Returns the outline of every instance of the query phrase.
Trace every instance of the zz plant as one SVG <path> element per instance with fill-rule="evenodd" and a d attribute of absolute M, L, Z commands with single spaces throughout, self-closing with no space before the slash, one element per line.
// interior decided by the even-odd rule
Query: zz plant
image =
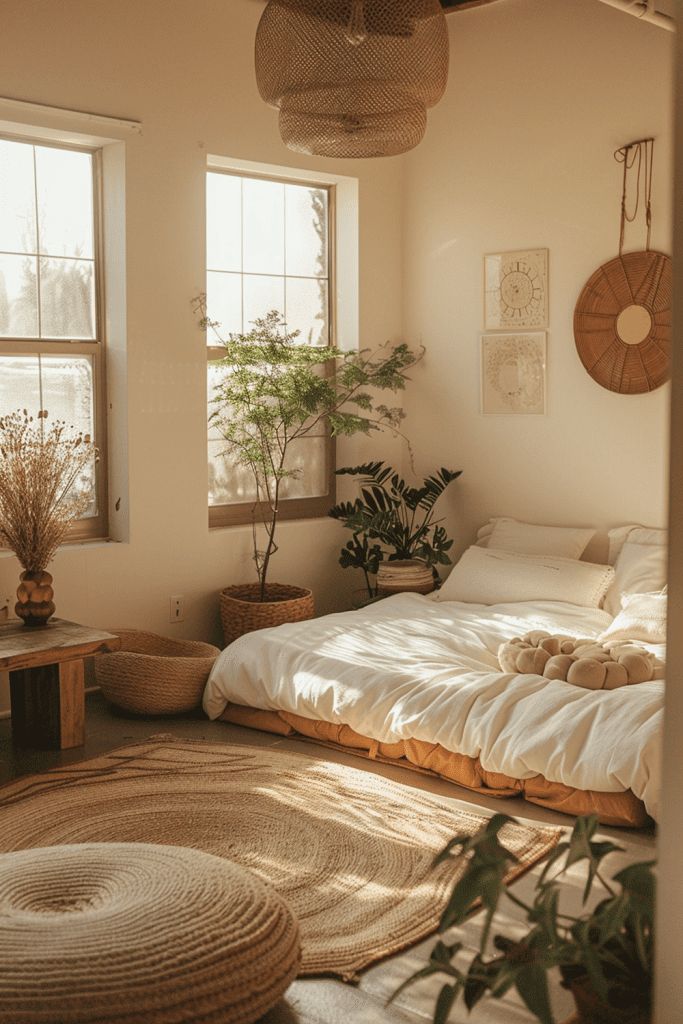
<path fill-rule="evenodd" d="M 436 565 L 450 565 L 449 551 L 453 543 L 442 524 L 434 519 L 436 503 L 449 485 L 460 476 L 461 472 L 442 468 L 427 478 L 417 487 L 409 485 L 394 468 L 379 460 L 354 467 L 346 467 L 337 471 L 337 475 L 361 476 L 361 494 L 355 501 L 338 503 L 328 513 L 353 534 L 342 549 L 339 561 L 343 568 L 358 568 L 363 571 L 369 596 L 374 596 L 370 576 L 376 573 L 389 548 L 388 560 L 420 559 L 436 573 Z"/>
<path fill-rule="evenodd" d="M 435 861 L 467 865 L 454 886 L 439 925 L 439 934 L 461 924 L 480 904 L 484 910 L 480 948 L 469 964 L 462 964 L 463 943 L 436 942 L 428 964 L 405 981 L 392 998 L 419 979 L 441 974 L 445 979 L 434 1008 L 433 1024 L 446 1024 L 452 1007 L 461 998 L 469 1011 L 485 997 L 502 998 L 512 987 L 541 1024 L 554 1024 L 548 982 L 550 973 L 559 969 L 563 985 L 573 991 L 580 1013 L 579 1022 L 645 1024 L 651 1019 L 655 882 L 653 862 L 634 863 L 608 879 L 603 872 L 604 857 L 622 849 L 611 842 L 596 840 L 597 816 L 578 817 L 569 841 L 560 843 L 553 851 L 536 886 L 533 900 L 527 903 L 506 887 L 505 877 L 517 859 L 500 840 L 500 831 L 513 819 L 498 813 L 473 836 L 460 835 L 453 838 Z M 580 862 L 587 865 L 587 879 L 583 895 L 584 909 L 597 884 L 604 896 L 577 916 L 561 910 L 562 877 Z M 529 926 L 524 936 L 514 939 L 497 934 L 492 943 L 497 955 L 487 955 L 493 919 L 504 897 L 523 910 Z"/>

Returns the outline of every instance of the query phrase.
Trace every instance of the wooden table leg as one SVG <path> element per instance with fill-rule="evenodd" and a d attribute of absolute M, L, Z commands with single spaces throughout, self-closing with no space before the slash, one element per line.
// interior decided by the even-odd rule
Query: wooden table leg
<path fill-rule="evenodd" d="M 19 745 L 41 749 L 66 749 L 84 745 L 85 734 L 84 660 L 78 659 L 53 665 L 10 671 L 10 694 L 13 738 Z"/>

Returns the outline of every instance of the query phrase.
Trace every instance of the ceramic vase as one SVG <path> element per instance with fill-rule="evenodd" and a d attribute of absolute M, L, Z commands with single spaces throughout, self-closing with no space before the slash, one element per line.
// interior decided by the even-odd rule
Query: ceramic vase
<path fill-rule="evenodd" d="M 17 602 L 15 606 L 15 613 L 23 621 L 25 626 L 34 627 L 44 626 L 55 612 L 55 605 L 53 601 L 54 593 L 52 586 L 53 578 L 51 574 L 45 571 L 25 571 L 20 575 L 21 582 L 17 590 Z"/>

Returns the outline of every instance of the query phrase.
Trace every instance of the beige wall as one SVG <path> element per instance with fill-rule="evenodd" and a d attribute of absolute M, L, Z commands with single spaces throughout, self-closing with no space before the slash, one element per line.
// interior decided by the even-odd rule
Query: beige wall
<path fill-rule="evenodd" d="M 128 139 L 126 168 L 128 413 L 130 530 L 128 543 L 62 549 L 53 565 L 58 614 L 90 624 L 133 625 L 194 637 L 219 637 L 216 593 L 221 586 L 251 578 L 249 527 L 209 532 L 207 525 L 205 354 L 189 302 L 204 285 L 204 175 L 207 153 L 359 177 L 360 194 L 360 335 L 363 345 L 375 345 L 401 335 L 401 161 L 336 162 L 303 158 L 286 150 L 278 137 L 276 112 L 266 107 L 257 95 L 253 70 L 253 38 L 262 6 L 247 0 L 1 0 L 0 95 L 143 121 L 143 134 Z M 343 534 L 337 522 L 325 520 L 282 525 L 273 579 L 313 586 L 322 612 L 344 604 L 352 579 L 336 565 Z M 0 602 L 15 590 L 19 569 L 14 557 L 0 557 Z M 175 626 L 169 624 L 169 595 L 185 594 L 186 622 Z M 343 444 L 341 458 L 354 460 L 368 452 L 358 442 Z M 398 457 L 393 441 L 373 441 L 372 450 Z M 118 436 L 112 446 L 119 461 L 124 449 Z"/>
<path fill-rule="evenodd" d="M 572 328 L 573 307 L 584 282 L 599 264 L 617 254 L 621 167 L 613 160 L 613 151 L 625 142 L 648 135 L 657 136 L 653 245 L 670 253 L 672 35 L 592 0 L 509 0 L 451 18 L 452 64 L 448 95 L 433 113 L 427 140 L 406 159 L 405 211 L 405 329 L 410 336 L 422 336 L 429 351 L 408 403 L 412 428 L 423 465 L 443 464 L 464 470 L 451 501 L 451 522 L 457 526 L 461 546 L 471 542 L 475 528 L 492 515 L 507 514 L 537 522 L 609 525 L 631 521 L 662 525 L 666 514 L 668 386 L 646 396 L 619 397 L 596 385 L 585 372 L 575 350 Z M 483 329 L 482 253 L 537 247 L 550 249 L 550 317 L 547 416 L 481 416 L 478 333 Z M 630 248 L 643 247 L 643 233 L 629 232 Z"/>

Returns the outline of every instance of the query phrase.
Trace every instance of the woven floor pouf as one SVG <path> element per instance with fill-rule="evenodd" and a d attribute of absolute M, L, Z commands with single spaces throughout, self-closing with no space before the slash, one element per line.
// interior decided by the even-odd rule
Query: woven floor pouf
<path fill-rule="evenodd" d="M 0 1023 L 7 1024 L 176 1024 L 252 1024 L 277 1002 L 298 972 L 300 953 L 298 924 L 283 899 L 248 871 L 222 858 L 187 848 L 141 844 L 86 844 L 33 849 L 0 855 Z"/>
<path fill-rule="evenodd" d="M 144 715 L 163 715 L 189 712 L 200 705 L 207 679 L 220 650 L 209 643 L 168 638 L 150 632 L 128 629 L 111 629 L 122 640 L 119 651 L 100 655 L 94 659 L 96 680 L 106 698 L 114 705 L 130 713 Z"/>

